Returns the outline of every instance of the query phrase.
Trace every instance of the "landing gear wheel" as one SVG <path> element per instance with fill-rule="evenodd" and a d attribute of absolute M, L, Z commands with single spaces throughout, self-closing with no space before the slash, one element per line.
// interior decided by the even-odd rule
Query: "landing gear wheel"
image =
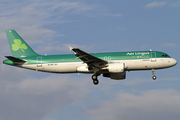
<path fill-rule="evenodd" d="M 92 78 L 93 80 L 97 80 L 97 76 L 95 75 L 93 75 Z"/>
<path fill-rule="evenodd" d="M 94 85 L 96 85 L 100 82 L 98 80 L 93 80 Z"/>
<path fill-rule="evenodd" d="M 92 79 L 95 86 L 96 85 L 99 83 L 98 78 L 97 80 L 98 75 L 94 75 L 96 74 L 92 75 Z"/>
<path fill-rule="evenodd" d="M 154 80 L 156 80 L 156 76 L 155 75 L 151 78 Z"/>

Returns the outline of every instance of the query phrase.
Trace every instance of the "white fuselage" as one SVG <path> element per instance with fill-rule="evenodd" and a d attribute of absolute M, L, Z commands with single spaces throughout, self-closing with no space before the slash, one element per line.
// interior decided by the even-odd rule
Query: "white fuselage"
<path fill-rule="evenodd" d="M 16 67 L 20 67 L 33 70 L 46 72 L 61 73 L 92 73 L 95 71 L 89 71 L 87 67 L 87 64 L 82 62 L 69 62 L 61 63 L 63 62 L 59 62 L 57 63 L 53 63 L 35 64 L 26 64 Z M 118 62 L 125 63 L 125 69 L 126 71 L 137 70 L 144 70 L 157 69 L 161 69 L 171 67 L 175 65 L 176 65 L 177 61 L 175 59 L 171 58 L 158 58 L 154 59 L 150 58 L 151 59 L 138 59 L 128 60 L 124 60 L 108 61 L 111 62 Z"/>

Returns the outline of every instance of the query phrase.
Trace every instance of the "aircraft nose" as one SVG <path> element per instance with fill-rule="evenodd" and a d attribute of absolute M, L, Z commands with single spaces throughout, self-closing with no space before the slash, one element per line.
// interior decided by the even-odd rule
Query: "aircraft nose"
<path fill-rule="evenodd" d="M 174 67 L 177 63 L 177 61 L 173 58 L 172 58 L 171 62 Z"/>

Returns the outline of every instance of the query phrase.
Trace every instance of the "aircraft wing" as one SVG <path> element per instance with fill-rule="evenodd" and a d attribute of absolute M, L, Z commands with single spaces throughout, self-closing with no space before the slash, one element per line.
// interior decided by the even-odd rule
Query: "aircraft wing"
<path fill-rule="evenodd" d="M 83 51 L 78 48 L 75 48 L 69 47 L 71 51 L 72 49 L 75 53 L 76 56 L 78 56 L 76 57 L 80 59 L 90 67 L 99 67 L 97 68 L 101 67 L 105 67 L 105 66 L 108 62 L 99 58 L 92 55 Z"/>

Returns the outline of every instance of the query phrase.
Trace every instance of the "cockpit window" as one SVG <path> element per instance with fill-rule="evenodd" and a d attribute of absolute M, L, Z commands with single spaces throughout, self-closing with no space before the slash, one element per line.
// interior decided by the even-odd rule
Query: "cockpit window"
<path fill-rule="evenodd" d="M 162 57 L 171 57 L 169 55 L 165 54 L 163 54 Z"/>

